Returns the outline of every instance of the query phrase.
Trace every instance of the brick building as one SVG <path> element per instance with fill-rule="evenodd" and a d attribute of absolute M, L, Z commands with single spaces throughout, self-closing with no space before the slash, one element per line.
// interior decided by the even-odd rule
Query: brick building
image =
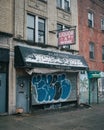
<path fill-rule="evenodd" d="M 104 101 L 103 88 L 103 81 L 104 61 L 104 1 L 102 0 L 89 0 L 85 1 L 81 0 L 78 0 L 78 22 L 79 40 L 79 54 L 84 56 L 85 59 L 88 64 L 89 68 L 88 77 L 89 75 L 89 102 L 92 103 L 96 103 Z"/>
<path fill-rule="evenodd" d="M 104 37 L 103 26 L 103 20 L 104 16 L 103 11 L 104 2 L 99 0 L 95 2 L 94 0 L 84 2 L 83 1 L 79 1 L 79 19 L 79 41 L 80 51 L 79 49 L 80 54 L 84 55 L 84 56 L 86 60 L 89 64 L 90 71 L 91 70 L 98 70 L 103 71 L 104 69 L 102 53 L 98 53 L 101 52 L 102 52 L 103 46 Z M 90 46 L 94 46 L 94 53 L 93 50 L 89 51 Z M 90 56 L 89 54 L 90 52 Z"/>

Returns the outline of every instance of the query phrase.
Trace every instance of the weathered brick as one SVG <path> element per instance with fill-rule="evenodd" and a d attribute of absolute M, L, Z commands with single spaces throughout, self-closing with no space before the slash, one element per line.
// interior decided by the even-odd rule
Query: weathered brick
<path fill-rule="evenodd" d="M 93 1 L 95 0 L 78 0 L 78 8 L 79 6 L 78 13 L 80 15 L 78 15 L 79 35 L 79 50 L 80 54 L 84 56 L 88 64 L 90 69 L 93 70 L 98 70 L 102 71 L 104 70 L 104 66 L 102 60 L 102 45 L 104 45 L 104 34 L 101 30 L 101 20 L 102 16 L 104 19 L 104 11 L 103 6 L 104 8 L 104 2 L 100 2 L 99 0 Z M 94 42 L 95 46 L 95 59 L 93 60 L 92 61 L 89 57 L 89 44 L 90 40 L 92 42 Z M 94 28 L 89 28 L 88 25 L 88 11 L 92 11 L 94 14 Z"/>

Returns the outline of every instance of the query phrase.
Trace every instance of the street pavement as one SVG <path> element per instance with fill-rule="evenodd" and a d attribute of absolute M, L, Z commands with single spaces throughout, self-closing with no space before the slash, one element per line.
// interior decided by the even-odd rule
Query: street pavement
<path fill-rule="evenodd" d="M 50 111 L 41 111 L 35 112 L 32 114 L 24 114 L 12 115 L 0 116 L 0 130 L 104 130 L 104 104 L 95 104 L 97 105 L 93 105 L 90 107 L 80 107 L 71 109 L 69 108 L 60 110 Z"/>

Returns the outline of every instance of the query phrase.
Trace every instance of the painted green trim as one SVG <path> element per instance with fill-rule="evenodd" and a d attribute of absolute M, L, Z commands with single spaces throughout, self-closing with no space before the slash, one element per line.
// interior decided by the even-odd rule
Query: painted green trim
<path fill-rule="evenodd" d="M 88 76 L 89 80 L 91 78 L 101 78 L 101 76 L 100 71 L 88 71 Z"/>
<path fill-rule="evenodd" d="M 99 102 L 99 98 L 98 93 L 99 95 L 98 88 L 98 79 L 97 81 L 97 105 Z"/>
<path fill-rule="evenodd" d="M 89 105 L 91 103 L 90 100 L 91 97 L 90 92 L 90 79 L 89 82 Z"/>

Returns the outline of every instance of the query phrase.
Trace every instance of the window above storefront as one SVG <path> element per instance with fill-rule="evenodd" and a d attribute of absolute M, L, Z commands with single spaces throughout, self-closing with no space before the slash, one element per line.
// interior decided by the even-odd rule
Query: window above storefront
<path fill-rule="evenodd" d="M 88 27 L 93 28 L 94 26 L 94 16 L 93 12 L 88 12 Z"/>
<path fill-rule="evenodd" d="M 40 17 L 29 14 L 27 14 L 27 40 L 34 43 L 38 43 L 45 44 L 45 19 L 41 18 Z"/>
<path fill-rule="evenodd" d="M 70 0 L 57 0 L 57 7 L 64 10 L 64 11 L 69 12 L 70 12 Z"/>

